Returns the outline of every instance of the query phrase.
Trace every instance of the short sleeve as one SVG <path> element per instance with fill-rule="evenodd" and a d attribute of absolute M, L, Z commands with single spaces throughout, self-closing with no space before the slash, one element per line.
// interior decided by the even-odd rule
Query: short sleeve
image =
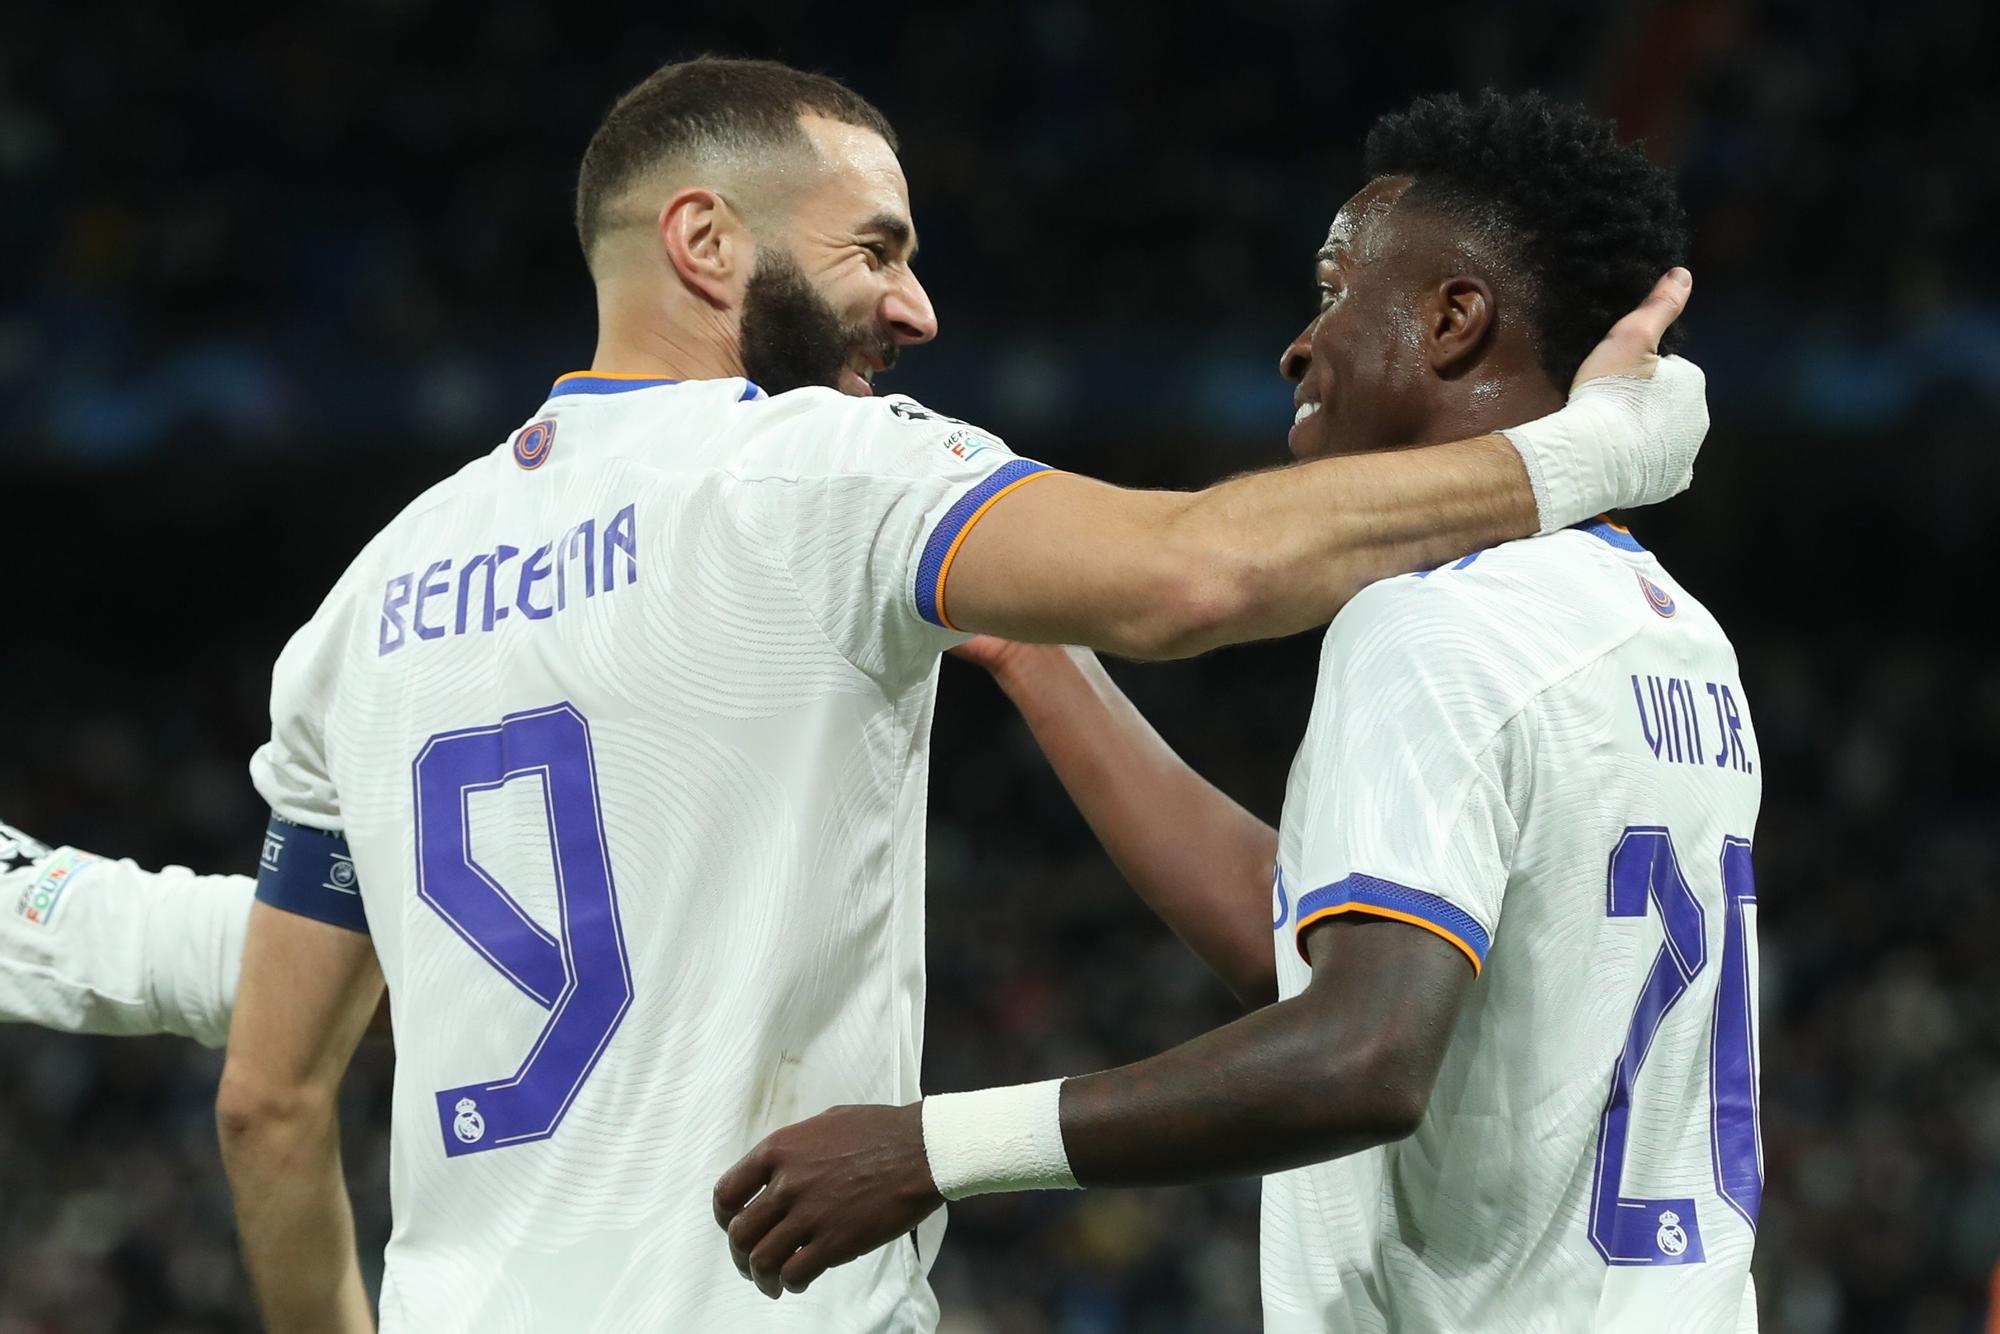
<path fill-rule="evenodd" d="M 295 824 L 329 832 L 343 828 L 343 818 L 326 751 L 326 720 L 340 648 L 337 590 L 310 622 L 296 633 L 283 650 L 274 669 L 270 709 L 272 727 L 270 737 L 253 755 L 250 766 L 252 783 L 276 815 Z"/>
<path fill-rule="evenodd" d="M 855 436 L 841 451 L 842 466 L 782 483 L 774 537 L 814 618 L 844 657 L 873 676 L 895 679 L 927 674 L 938 654 L 966 637 L 950 622 L 948 589 L 952 565 L 964 539 L 1001 498 L 1053 472 L 1041 463 L 1016 456 L 997 436 L 931 412 L 905 397 L 864 403 L 851 420 Z"/>
<path fill-rule="evenodd" d="M 1482 968 L 1498 924 L 1520 824 L 1515 774 L 1525 773 L 1523 699 L 1486 651 L 1490 633 L 1477 616 L 1466 616 L 1465 598 L 1411 581 L 1392 581 L 1363 593 L 1334 623 L 1324 646 L 1316 717 L 1306 742 L 1314 778 L 1298 852 L 1305 890 L 1298 899 L 1294 942 L 1304 954 L 1304 933 L 1319 921 L 1350 912 L 1404 921 L 1438 934 L 1462 951 L 1476 971 Z"/>

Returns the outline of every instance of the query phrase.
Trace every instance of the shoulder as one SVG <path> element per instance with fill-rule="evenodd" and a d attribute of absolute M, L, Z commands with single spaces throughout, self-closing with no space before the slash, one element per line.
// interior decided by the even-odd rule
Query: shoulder
<path fill-rule="evenodd" d="M 1450 686 L 1488 700 L 1491 706 L 1517 710 L 1544 689 L 1615 649 L 1642 629 L 1646 610 L 1636 569 L 1618 552 L 1584 530 L 1568 531 L 1507 543 L 1427 572 L 1381 581 L 1362 591 L 1331 625 L 1322 659 L 1321 680 L 1348 688 L 1387 681 Z"/>
<path fill-rule="evenodd" d="M 491 453 L 469 461 L 451 475 L 436 482 L 412 499 L 357 552 L 324 598 L 310 624 L 324 621 L 355 596 L 371 593 L 379 600 L 382 591 L 378 586 L 391 553 L 413 533 L 429 532 L 438 511 L 474 487 L 478 476 L 490 468 Z"/>
<path fill-rule="evenodd" d="M 490 467 L 491 454 L 476 458 L 421 493 L 372 536 L 354 556 L 281 651 L 273 669 L 273 702 L 320 694 L 328 688 L 325 675 L 331 662 L 345 654 L 357 635 L 365 632 L 389 591 L 386 583 L 403 570 L 400 555 L 410 550 L 412 541 L 435 532 L 441 509 L 467 492 L 478 472 Z"/>
<path fill-rule="evenodd" d="M 739 470 L 780 472 L 802 477 L 920 475 L 1000 462 L 1012 454 L 997 435 L 901 395 L 856 397 L 813 386 L 745 403 L 738 412 L 745 447 L 737 462 Z"/>

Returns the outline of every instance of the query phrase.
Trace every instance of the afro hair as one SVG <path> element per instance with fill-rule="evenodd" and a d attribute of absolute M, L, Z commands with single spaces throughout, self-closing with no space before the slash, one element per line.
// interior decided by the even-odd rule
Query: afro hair
<path fill-rule="evenodd" d="M 1414 182 L 1403 200 L 1443 214 L 1469 229 L 1473 239 L 1498 249 L 1497 259 L 1523 284 L 1543 368 L 1557 386 L 1567 389 L 1584 359 L 1612 324 L 1644 298 L 1662 272 L 1685 261 L 1687 224 L 1670 172 L 1648 160 L 1638 146 L 1618 141 L 1614 124 L 1579 105 L 1552 101 L 1539 93 L 1503 94 L 1489 90 L 1470 100 L 1454 95 L 1427 97 L 1377 121 L 1366 139 L 1365 166 L 1370 179 L 1405 175 Z M 1677 343 L 1678 328 L 1669 329 L 1665 351 Z"/>

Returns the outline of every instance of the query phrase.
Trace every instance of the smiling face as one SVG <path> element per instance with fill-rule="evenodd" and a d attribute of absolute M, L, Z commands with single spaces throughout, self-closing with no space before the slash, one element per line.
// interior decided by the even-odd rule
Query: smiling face
<path fill-rule="evenodd" d="M 1425 326 L 1418 299 L 1423 287 L 1408 235 L 1415 225 L 1400 220 L 1395 206 L 1412 184 L 1408 177 L 1389 177 L 1372 182 L 1341 207 L 1315 260 L 1314 277 L 1319 310 L 1281 357 L 1281 373 L 1295 384 L 1295 421 L 1287 440 L 1292 453 L 1302 460 L 1335 453 L 1367 452 L 1415 442 L 1427 412 L 1423 396 L 1435 381 L 1424 348 Z"/>
<path fill-rule="evenodd" d="M 817 383 L 859 396 L 871 394 L 874 375 L 892 366 L 902 346 L 929 341 L 937 332 L 937 317 L 911 266 L 917 246 L 905 178 L 896 156 L 879 133 L 815 115 L 800 119 L 822 168 L 803 186 L 769 237 L 759 241 L 755 268 L 744 291 L 742 342 L 745 373 L 771 393 Z"/>

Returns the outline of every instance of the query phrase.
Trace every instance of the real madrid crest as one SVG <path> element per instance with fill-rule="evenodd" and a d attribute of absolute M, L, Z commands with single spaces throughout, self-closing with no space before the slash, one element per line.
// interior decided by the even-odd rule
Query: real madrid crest
<path fill-rule="evenodd" d="M 1688 1243 L 1687 1234 L 1680 1224 L 1679 1215 L 1670 1209 L 1660 1212 L 1658 1229 L 1656 1233 L 1656 1244 L 1663 1255 L 1676 1258 L 1686 1251 Z"/>

